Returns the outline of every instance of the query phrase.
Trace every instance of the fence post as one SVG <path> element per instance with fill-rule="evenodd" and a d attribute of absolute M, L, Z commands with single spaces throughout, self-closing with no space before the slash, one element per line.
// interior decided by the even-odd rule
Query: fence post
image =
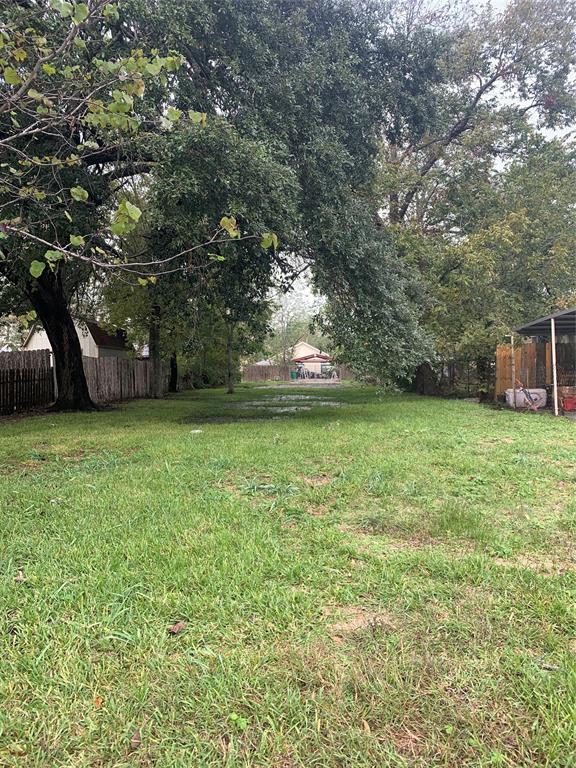
<path fill-rule="evenodd" d="M 16 370 L 12 369 L 11 368 L 9 378 L 9 390 L 8 399 L 10 407 L 10 411 L 14 411 L 16 406 L 15 393 L 15 382 Z"/>

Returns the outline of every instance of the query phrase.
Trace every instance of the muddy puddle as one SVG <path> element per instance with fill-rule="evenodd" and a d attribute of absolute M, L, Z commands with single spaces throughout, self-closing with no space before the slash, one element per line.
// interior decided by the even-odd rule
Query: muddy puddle
<path fill-rule="evenodd" d="M 331 400 L 317 396 L 301 394 L 263 396 L 258 400 L 223 403 L 222 408 L 229 413 L 216 415 L 196 416 L 186 419 L 184 423 L 210 424 L 257 421 L 262 420 L 280 420 L 301 412 L 307 412 L 315 408 L 334 408 L 343 407 L 345 403 L 335 400 Z"/>

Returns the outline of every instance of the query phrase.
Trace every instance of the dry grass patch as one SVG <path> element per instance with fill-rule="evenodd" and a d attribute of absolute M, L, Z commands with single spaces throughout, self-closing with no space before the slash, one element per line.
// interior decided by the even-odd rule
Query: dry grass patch
<path fill-rule="evenodd" d="M 529 570 L 541 575 L 562 575 L 566 573 L 576 573 L 576 551 L 569 549 L 552 556 L 548 556 L 538 552 L 533 552 L 520 554 L 513 558 L 494 558 L 494 562 L 499 565 L 510 568 L 521 568 Z"/>
<path fill-rule="evenodd" d="M 306 512 L 310 515 L 314 517 L 324 517 L 330 512 L 330 508 L 325 504 L 309 504 L 306 509 Z"/>
<path fill-rule="evenodd" d="M 425 733 L 406 726 L 395 728 L 388 728 L 385 732 L 385 738 L 390 741 L 398 754 L 405 758 L 413 760 L 419 757 L 426 749 L 427 738 Z"/>
<path fill-rule="evenodd" d="M 305 483 L 309 486 L 315 488 L 319 488 L 323 487 L 327 485 L 334 479 L 330 476 L 325 474 L 319 474 L 314 476 L 304 478 Z"/>
<path fill-rule="evenodd" d="M 396 631 L 396 619 L 382 610 L 375 610 L 360 606 L 352 606 L 329 606 L 323 610 L 324 616 L 331 619 L 338 618 L 329 627 L 329 634 L 332 639 L 338 642 L 342 642 L 355 633 L 362 631 L 382 630 L 391 631 Z"/>

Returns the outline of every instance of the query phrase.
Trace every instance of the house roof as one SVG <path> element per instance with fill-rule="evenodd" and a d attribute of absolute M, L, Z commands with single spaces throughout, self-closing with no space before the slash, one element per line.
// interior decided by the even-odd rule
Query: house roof
<path fill-rule="evenodd" d="M 303 362 L 301 363 L 310 362 L 330 362 L 332 358 L 328 355 L 320 352 L 318 353 L 312 354 L 296 358 L 292 358 L 292 362 Z"/>
<path fill-rule="evenodd" d="M 551 320 L 554 318 L 557 335 L 572 334 L 576 334 L 576 307 L 562 310 L 553 314 L 539 318 L 515 329 L 516 333 L 526 336 L 551 336 Z"/>
<path fill-rule="evenodd" d="M 126 342 L 124 331 L 119 330 L 113 335 L 100 327 L 95 321 L 83 320 L 97 346 L 124 350 L 129 349 L 129 347 Z"/>

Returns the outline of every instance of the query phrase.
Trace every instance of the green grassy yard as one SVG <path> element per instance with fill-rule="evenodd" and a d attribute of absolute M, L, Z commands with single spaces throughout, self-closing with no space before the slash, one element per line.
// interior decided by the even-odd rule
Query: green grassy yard
<path fill-rule="evenodd" d="M 576 766 L 576 425 L 564 419 L 496 411 L 470 403 L 389 395 L 363 388 L 305 390 L 243 388 L 232 398 L 219 391 L 182 394 L 162 402 L 138 401 L 106 412 L 84 415 L 44 415 L 0 423 L 1 632 L 0 637 L 0 762 L 1 766 L 206 768 L 291 767 Z M 322 400 L 273 400 L 284 392 L 310 394 Z M 180 620 L 187 625 L 173 636 L 167 629 Z"/>

